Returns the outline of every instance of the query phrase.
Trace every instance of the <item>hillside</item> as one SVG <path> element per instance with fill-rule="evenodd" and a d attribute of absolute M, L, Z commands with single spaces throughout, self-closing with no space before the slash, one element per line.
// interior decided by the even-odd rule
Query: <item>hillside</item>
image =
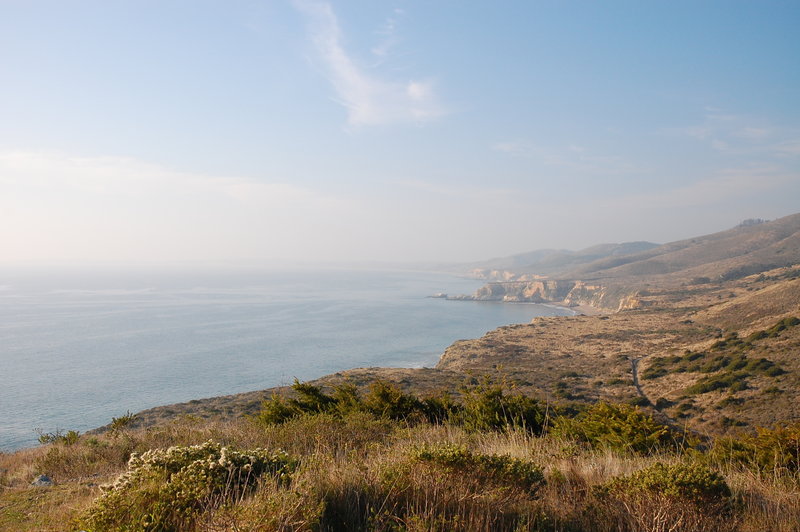
<path fill-rule="evenodd" d="M 624 256 L 656 248 L 658 244 L 647 242 L 628 242 L 619 244 L 601 244 L 577 251 L 549 249 L 538 250 L 466 265 L 460 265 L 458 270 L 471 272 L 475 275 L 489 279 L 500 276 L 502 272 L 512 272 L 518 275 L 529 274 L 551 274 L 569 270 L 604 258 Z"/>
<path fill-rule="evenodd" d="M 752 225 L 743 225 L 726 231 L 670 243 L 648 250 L 623 257 L 608 257 L 589 263 L 578 268 L 559 272 L 559 276 L 568 278 L 601 279 L 620 279 L 628 282 L 640 278 L 654 281 L 682 281 L 697 278 L 707 278 L 712 281 L 733 279 L 759 272 L 800 262 L 800 213 L 776 220 Z"/>
<path fill-rule="evenodd" d="M 642 308 L 650 287 L 680 289 L 680 286 L 727 282 L 765 271 L 800 263 L 800 213 L 769 222 L 745 224 L 726 231 L 670 243 L 625 255 L 613 254 L 578 265 L 571 265 L 555 270 L 545 268 L 534 274 L 528 270 L 493 272 L 486 277 L 496 279 L 474 294 L 462 299 L 548 302 L 577 306 L 584 305 L 613 311 L 634 308 Z"/>

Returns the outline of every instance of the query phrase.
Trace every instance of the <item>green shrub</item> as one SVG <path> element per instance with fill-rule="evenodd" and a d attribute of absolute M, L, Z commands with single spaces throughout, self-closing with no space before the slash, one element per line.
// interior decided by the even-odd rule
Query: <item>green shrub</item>
<path fill-rule="evenodd" d="M 263 401 L 259 412 L 252 418 L 255 422 L 267 426 L 275 424 L 280 424 L 300 415 L 302 412 L 295 408 L 287 399 L 280 395 L 273 393 L 272 397 L 268 400 Z"/>
<path fill-rule="evenodd" d="M 366 410 L 379 417 L 398 420 L 403 419 L 407 419 L 415 415 L 423 414 L 423 405 L 417 398 L 410 394 L 404 393 L 395 385 L 386 381 L 378 380 L 371 383 L 368 394 L 364 398 L 363 405 Z"/>
<path fill-rule="evenodd" d="M 253 488 L 262 476 L 268 475 L 286 482 L 297 463 L 282 451 L 272 453 L 262 449 L 240 452 L 209 441 L 201 445 L 173 447 L 147 451 L 141 455 L 131 454 L 127 472 L 120 476 L 114 484 L 102 487 L 104 492 L 87 511 L 84 517 L 84 526 L 93 531 L 119 530 L 138 531 L 163 531 L 189 528 L 200 513 L 230 500 L 236 500 Z"/>
<path fill-rule="evenodd" d="M 616 477 L 598 487 L 596 492 L 603 496 L 634 496 L 641 495 L 650 496 L 655 495 L 697 503 L 710 502 L 730 497 L 731 492 L 724 478 L 704 465 L 695 463 L 687 464 L 664 465 L 660 461 L 651 466 L 626 476 Z"/>
<path fill-rule="evenodd" d="M 660 398 L 656 400 L 655 407 L 657 409 L 661 410 L 669 407 L 674 405 L 674 402 L 664 397 L 660 397 Z"/>
<path fill-rule="evenodd" d="M 38 441 L 42 444 L 50 444 L 54 443 L 68 446 L 73 445 L 79 441 L 80 437 L 80 432 L 72 430 L 70 430 L 65 433 L 60 430 L 56 430 L 55 432 L 49 433 L 45 433 L 41 431 L 38 431 Z"/>
<path fill-rule="evenodd" d="M 735 463 L 757 471 L 764 472 L 797 474 L 800 470 L 800 423 L 796 422 L 792 424 L 782 424 L 770 429 L 766 428 L 758 428 L 755 435 L 721 438 L 716 441 L 709 454 L 711 460 L 717 463 Z"/>
<path fill-rule="evenodd" d="M 558 435 L 589 443 L 593 447 L 647 453 L 668 449 L 676 449 L 678 437 L 670 428 L 655 421 L 652 417 L 629 405 L 598 403 L 572 419 L 563 417 L 556 419 L 553 432 Z"/>
<path fill-rule="evenodd" d="M 529 461 L 522 460 L 506 455 L 490 455 L 471 452 L 464 447 L 450 444 L 440 445 L 420 448 L 412 452 L 412 457 L 417 460 L 438 465 L 455 474 L 462 474 L 477 475 L 484 478 L 487 483 L 511 485 L 534 493 L 544 482 L 544 474 L 541 468 Z"/>
<path fill-rule="evenodd" d="M 368 392 L 363 398 L 353 383 L 345 383 L 334 386 L 331 394 L 324 393 L 320 387 L 297 381 L 291 386 L 296 397 L 288 398 L 274 393 L 270 399 L 263 402 L 260 412 L 253 417 L 256 422 L 265 425 L 280 424 L 299 416 L 329 413 L 341 416 L 356 412 L 367 412 L 379 417 L 398 420 L 418 417 L 441 421 L 448 417 L 450 411 L 444 411 L 453 405 L 452 401 L 442 396 L 422 401 L 410 394 L 402 392 L 395 384 L 380 379 L 371 383 Z"/>
<path fill-rule="evenodd" d="M 779 321 L 765 332 L 770 337 L 777 337 L 783 331 L 791 327 L 797 326 L 800 322 L 800 320 L 796 317 L 788 317 Z"/>
<path fill-rule="evenodd" d="M 747 384 L 746 379 L 748 375 L 746 372 L 738 372 L 734 373 L 724 373 L 705 377 L 699 380 L 694 384 L 686 388 L 685 393 L 689 395 L 693 395 L 702 394 L 721 389 L 728 389 L 732 391 L 741 391 L 747 388 Z"/>
<path fill-rule="evenodd" d="M 521 394 L 506 394 L 504 385 L 494 384 L 487 380 L 463 391 L 462 409 L 454 417 L 455 422 L 462 425 L 469 430 L 480 431 L 500 430 L 510 427 L 519 427 L 533 433 L 541 434 L 544 423 L 544 412 L 539 403 L 534 399 Z"/>
<path fill-rule="evenodd" d="M 115 434 L 118 434 L 119 432 L 128 428 L 136 421 L 137 416 L 129 411 L 128 410 L 125 414 L 119 417 L 112 417 L 112 421 L 110 425 L 110 431 Z"/>
<path fill-rule="evenodd" d="M 650 401 L 646 397 L 640 396 L 636 396 L 627 401 L 627 403 L 633 406 L 638 406 L 642 407 L 651 405 Z"/>

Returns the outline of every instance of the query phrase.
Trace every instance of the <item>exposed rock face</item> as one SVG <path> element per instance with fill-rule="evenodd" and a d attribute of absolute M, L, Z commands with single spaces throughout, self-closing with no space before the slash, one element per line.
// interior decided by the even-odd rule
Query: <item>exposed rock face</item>
<path fill-rule="evenodd" d="M 597 284 L 591 284 L 578 280 L 521 280 L 498 282 L 491 282 L 482 287 L 471 296 L 457 296 L 450 299 L 516 302 L 553 303 L 571 306 L 585 305 L 612 310 L 634 309 L 640 307 L 641 303 L 634 289 L 616 289 Z"/>
<path fill-rule="evenodd" d="M 488 283 L 474 294 L 473 298 L 477 300 L 490 300 L 540 302 L 562 302 L 576 283 L 569 281 L 536 280 L 527 282 L 523 281 L 499 282 Z"/>

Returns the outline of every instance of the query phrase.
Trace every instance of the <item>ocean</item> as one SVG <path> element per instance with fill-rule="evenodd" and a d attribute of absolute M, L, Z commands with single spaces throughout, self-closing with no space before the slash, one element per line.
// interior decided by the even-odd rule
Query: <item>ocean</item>
<path fill-rule="evenodd" d="M 456 340 L 477 337 L 501 325 L 529 322 L 535 316 L 572 314 L 569 310 L 545 305 L 455 301 L 426 297 L 436 293 L 465 294 L 474 292 L 483 282 L 443 274 L 400 271 L 305 270 L 290 271 L 172 272 L 49 272 L 45 271 L 1 272 L 0 290 L 0 450 L 7 451 L 37 444 L 37 429 L 46 432 L 73 430 L 84 431 L 109 423 L 112 417 L 160 405 L 267 388 L 355 367 L 434 367 L 445 348 Z"/>

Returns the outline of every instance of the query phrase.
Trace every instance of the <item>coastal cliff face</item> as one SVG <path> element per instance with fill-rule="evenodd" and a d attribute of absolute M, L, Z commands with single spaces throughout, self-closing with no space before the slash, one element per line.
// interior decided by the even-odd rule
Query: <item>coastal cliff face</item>
<path fill-rule="evenodd" d="M 549 280 L 537 279 L 531 280 L 497 281 L 488 283 L 475 292 L 472 296 L 461 296 L 453 299 L 461 299 L 483 301 L 523 302 L 540 303 L 552 303 L 570 306 L 587 306 L 614 311 L 640 308 L 643 304 L 636 290 L 630 288 L 624 289 L 589 283 L 578 280 Z"/>
<path fill-rule="evenodd" d="M 556 281 L 544 281 L 538 280 L 527 282 L 523 281 L 501 282 L 489 283 L 475 293 L 474 298 L 480 300 L 499 300 L 513 302 L 519 301 L 536 302 L 554 302 L 563 300 L 574 286 L 574 282 Z"/>

